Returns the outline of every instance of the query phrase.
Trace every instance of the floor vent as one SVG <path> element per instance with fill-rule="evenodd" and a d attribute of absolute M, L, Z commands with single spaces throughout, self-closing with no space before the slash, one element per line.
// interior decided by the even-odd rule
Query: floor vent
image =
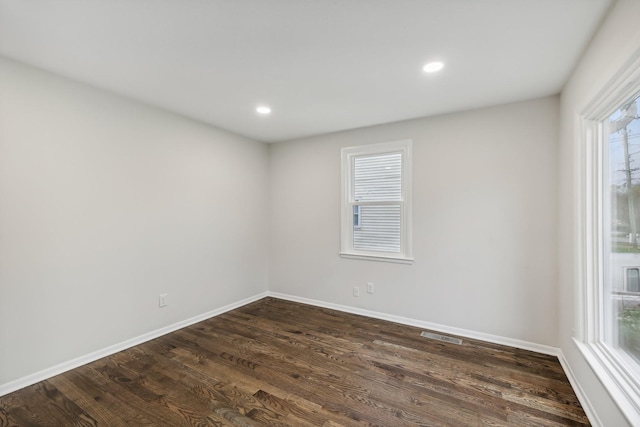
<path fill-rule="evenodd" d="M 455 338 L 438 334 L 423 331 L 420 335 L 423 337 L 437 340 L 454 344 L 458 345 L 462 345 L 462 340 L 458 338 Z"/>

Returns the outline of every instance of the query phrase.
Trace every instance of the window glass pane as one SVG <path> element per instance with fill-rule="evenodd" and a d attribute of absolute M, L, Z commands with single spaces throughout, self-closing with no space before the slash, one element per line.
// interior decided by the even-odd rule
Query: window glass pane
<path fill-rule="evenodd" d="M 609 280 L 603 284 L 605 327 L 604 333 L 606 342 L 613 347 L 621 349 L 640 362 L 640 296 L 628 294 L 640 291 L 640 248 L 638 244 L 640 229 L 640 120 L 638 120 L 639 98 L 635 97 L 632 101 L 627 102 L 612 114 L 604 126 L 608 147 L 608 172 L 606 185 L 610 194 L 608 208 L 604 213 L 610 228 L 609 235 L 605 240 L 610 239 L 610 244 L 605 244 L 605 262 L 609 263 L 607 276 Z"/>
<path fill-rule="evenodd" d="M 384 154 L 355 157 L 354 160 L 353 170 L 354 200 L 361 201 L 397 201 L 401 200 L 402 178 L 401 180 L 402 157 L 402 153 L 388 153 Z"/>
<path fill-rule="evenodd" d="M 628 268 L 627 271 L 627 292 L 640 292 L 640 268 Z"/>
<path fill-rule="evenodd" d="M 360 206 L 360 227 L 353 229 L 353 243 L 354 249 L 369 251 L 376 251 L 400 253 L 400 205 L 377 205 Z"/>

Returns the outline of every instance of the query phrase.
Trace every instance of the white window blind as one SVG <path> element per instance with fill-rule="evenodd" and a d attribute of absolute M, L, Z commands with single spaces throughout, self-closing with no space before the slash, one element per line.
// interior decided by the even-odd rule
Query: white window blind
<path fill-rule="evenodd" d="M 377 155 L 354 157 L 353 174 L 353 193 L 356 205 L 360 207 L 360 223 L 353 228 L 353 247 L 358 250 L 400 253 L 401 219 L 400 201 L 402 200 L 402 153 L 391 153 Z"/>
<path fill-rule="evenodd" d="M 342 149 L 343 196 L 342 211 L 342 236 L 341 255 L 352 258 L 378 259 L 388 261 L 411 262 L 411 213 L 410 200 L 411 140 L 346 148 Z"/>

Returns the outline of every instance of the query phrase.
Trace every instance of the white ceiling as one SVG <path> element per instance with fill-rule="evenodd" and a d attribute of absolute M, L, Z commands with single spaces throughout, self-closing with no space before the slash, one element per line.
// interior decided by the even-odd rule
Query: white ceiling
<path fill-rule="evenodd" d="M 259 141 L 274 142 L 365 126 L 535 98 L 558 93 L 610 5 L 611 0 L 28 0 L 0 0 L 0 54 L 5 56 L 196 119 Z M 445 69 L 432 76 L 420 70 L 426 62 L 437 59 L 445 62 Z M 266 118 L 255 113 L 257 104 L 269 104 L 274 112 Z"/>

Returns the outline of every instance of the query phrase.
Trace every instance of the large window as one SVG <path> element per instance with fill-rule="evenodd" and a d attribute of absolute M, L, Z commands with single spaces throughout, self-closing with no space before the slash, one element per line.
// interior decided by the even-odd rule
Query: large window
<path fill-rule="evenodd" d="M 583 202 L 581 242 L 581 315 L 578 324 L 578 342 L 587 359 L 621 408 L 630 419 L 640 421 L 640 116 L 640 59 L 635 65 L 623 71 L 617 79 L 592 102 L 582 118 L 583 187 L 582 198 Z"/>
<path fill-rule="evenodd" d="M 400 262 L 411 262 L 411 150 L 411 140 L 346 148 L 342 149 L 342 218 L 341 226 L 342 240 L 341 255 L 345 257 L 360 258 Z"/>
<path fill-rule="evenodd" d="M 608 230 L 602 230 L 607 234 L 603 240 L 604 270 L 605 275 L 601 290 L 603 294 L 604 308 L 603 314 L 606 325 L 603 338 L 610 347 L 629 357 L 629 362 L 636 367 L 640 362 L 640 294 L 638 290 L 638 274 L 640 267 L 640 248 L 638 244 L 640 220 L 640 120 L 638 116 L 640 97 L 635 93 L 632 98 L 623 102 L 602 124 L 604 148 L 602 170 L 606 171 L 603 184 L 604 204 L 603 219 L 607 219 Z"/>

